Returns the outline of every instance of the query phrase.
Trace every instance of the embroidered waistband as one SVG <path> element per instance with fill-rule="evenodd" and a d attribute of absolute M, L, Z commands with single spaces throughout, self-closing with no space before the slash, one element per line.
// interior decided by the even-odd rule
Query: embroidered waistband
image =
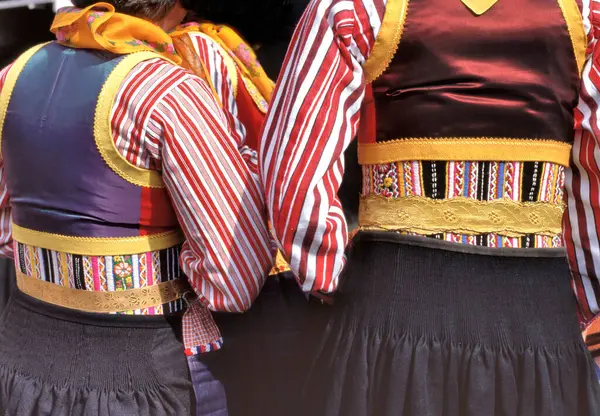
<path fill-rule="evenodd" d="M 116 292 L 149 287 L 168 281 L 175 280 L 181 277 L 179 262 L 180 247 L 177 246 L 158 251 L 126 255 L 87 256 L 55 251 L 15 242 L 14 247 L 16 269 L 23 274 L 47 283 L 73 289 L 100 292 Z M 121 313 L 132 315 L 166 315 L 183 311 L 187 305 L 183 298 L 154 307 L 142 308 L 135 308 Z"/>
<path fill-rule="evenodd" d="M 24 293 L 35 298 L 54 305 L 85 312 L 106 313 L 114 313 L 146 308 L 156 307 L 180 299 L 188 292 L 194 293 L 185 279 L 177 279 L 142 288 L 108 292 L 89 291 L 69 288 L 40 280 L 17 271 L 17 287 Z"/>
<path fill-rule="evenodd" d="M 545 202 L 521 202 L 505 199 L 482 201 L 461 197 L 449 199 L 434 199 L 423 197 L 386 198 L 379 196 L 372 195 L 361 198 L 359 210 L 359 226 L 361 230 L 400 231 L 428 235 L 449 232 L 470 234 L 496 233 L 504 236 L 517 237 L 531 234 L 553 236 L 561 233 L 561 226 L 564 207 L 559 204 L 553 204 Z"/>

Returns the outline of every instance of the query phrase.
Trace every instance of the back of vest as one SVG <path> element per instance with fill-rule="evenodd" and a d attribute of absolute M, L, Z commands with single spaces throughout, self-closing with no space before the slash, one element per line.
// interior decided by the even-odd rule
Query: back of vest
<path fill-rule="evenodd" d="M 573 110 L 576 105 L 579 81 L 578 60 L 582 61 L 585 48 L 585 36 L 576 0 L 500 0 L 483 14 L 477 15 L 459 0 L 390 0 L 388 7 L 398 7 L 397 17 L 390 20 L 392 29 L 382 28 L 381 44 L 390 43 L 387 51 L 381 49 L 375 55 L 380 61 L 372 85 L 372 110 L 365 124 L 373 126 L 361 138 L 361 142 L 368 143 L 402 140 L 410 147 L 410 139 L 470 139 L 473 146 L 486 145 L 486 141 L 495 139 L 526 140 L 549 140 L 557 145 L 573 143 Z M 511 154 L 491 154 L 484 160 L 529 160 L 532 156 L 524 156 L 516 150 Z M 428 159 L 447 160 L 444 146 L 439 153 L 430 155 Z M 450 155 L 458 160 L 473 160 L 469 151 L 463 156 Z M 393 55 L 386 68 L 383 64 L 390 51 Z M 568 148 L 564 147 L 564 159 L 568 159 Z"/>
<path fill-rule="evenodd" d="M 362 197 L 359 212 L 359 224 L 362 229 L 394 231 L 475 246 L 522 248 L 558 248 L 562 246 L 561 221 L 563 215 L 564 171 L 568 167 L 574 135 L 574 112 L 587 41 L 577 0 L 487 0 L 388 0 L 383 23 L 370 56 L 363 66 L 368 84 L 361 113 L 358 154 L 363 173 Z"/>
<path fill-rule="evenodd" d="M 88 237 L 130 237 L 164 232 L 178 226 L 164 186 L 145 187 L 128 180 L 114 168 L 115 163 L 123 165 L 125 160 L 120 160 L 112 138 L 111 124 L 112 100 L 106 93 L 107 81 L 125 57 L 98 51 L 67 48 L 54 42 L 42 47 L 30 57 L 22 68 L 11 91 L 1 91 L 10 96 L 2 133 L 2 151 L 14 222 L 18 227 L 53 234 Z M 112 77 L 113 91 L 120 85 L 126 73 Z M 145 213 L 150 210 L 155 213 L 149 216 Z"/>

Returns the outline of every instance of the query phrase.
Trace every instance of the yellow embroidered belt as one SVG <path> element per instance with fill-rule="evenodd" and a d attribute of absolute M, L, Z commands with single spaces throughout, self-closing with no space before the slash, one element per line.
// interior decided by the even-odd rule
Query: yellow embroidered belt
<path fill-rule="evenodd" d="M 23 293 L 40 300 L 57 306 L 86 312 L 101 313 L 113 313 L 155 307 L 180 299 L 187 293 L 193 291 L 186 279 L 177 279 L 142 288 L 119 291 L 104 292 L 83 290 L 66 287 L 34 278 L 17 271 L 17 286 Z"/>
<path fill-rule="evenodd" d="M 543 202 L 521 202 L 505 199 L 486 201 L 473 200 L 464 197 L 438 200 L 422 197 L 385 198 L 380 196 L 371 195 L 361 198 L 359 212 L 359 225 L 362 230 L 398 231 L 429 235 L 447 232 L 474 235 L 478 234 L 493 233 L 511 237 L 518 237 L 530 234 L 553 236 L 561 234 L 562 229 L 562 220 L 564 209 L 562 205 Z"/>

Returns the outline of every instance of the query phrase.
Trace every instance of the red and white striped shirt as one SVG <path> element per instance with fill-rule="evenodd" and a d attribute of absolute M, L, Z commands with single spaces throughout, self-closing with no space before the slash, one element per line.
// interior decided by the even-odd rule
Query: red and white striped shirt
<path fill-rule="evenodd" d="M 190 32 L 189 35 L 195 50 L 200 60 L 205 66 L 210 77 L 210 81 L 217 94 L 225 115 L 231 128 L 231 133 L 235 138 L 241 142 L 245 142 L 246 133 L 246 129 L 239 119 L 237 114 L 244 109 L 239 109 L 232 80 L 242 78 L 237 68 L 226 64 L 225 57 L 227 53 L 218 43 L 205 34 L 200 32 Z M 238 74 L 229 74 L 233 70 L 238 71 Z M 257 169 L 257 163 L 253 163 L 252 167 Z"/>
<path fill-rule="evenodd" d="M 596 315 L 600 314 L 600 131 L 599 126 L 600 114 L 599 110 L 600 98 L 600 50 L 596 51 L 600 34 L 600 3 L 594 0 L 584 0 L 582 13 L 588 38 L 587 58 L 582 79 L 579 104 L 575 114 L 575 140 L 573 148 L 571 169 L 566 172 L 567 210 L 564 223 L 564 234 L 573 280 L 573 286 L 577 296 L 584 325 L 590 322 Z"/>
<path fill-rule="evenodd" d="M 344 252 L 348 239 L 347 223 L 337 194 L 343 175 L 343 152 L 355 136 L 365 87 L 362 65 L 369 56 L 380 28 L 387 0 L 313 0 L 309 5 L 297 28 L 283 66 L 265 126 L 260 148 L 260 167 L 273 227 L 292 269 L 303 285 L 305 291 L 334 292 L 345 261 Z"/>
<path fill-rule="evenodd" d="M 129 162 L 139 167 L 161 171 L 186 240 L 181 251 L 181 266 L 185 274 L 205 305 L 215 311 L 242 312 L 248 309 L 260 291 L 272 264 L 273 256 L 267 224 L 264 200 L 258 179 L 255 152 L 244 146 L 243 126 L 235 126 L 235 116 L 229 113 L 235 104 L 219 105 L 205 81 L 178 67 L 159 59 L 154 59 L 138 64 L 122 83 L 112 110 L 112 128 L 116 147 Z M 10 199 L 6 189 L 6 180 L 0 159 L 0 250 L 3 255 L 12 256 L 10 221 Z M 8 68 L 0 72 L 0 91 L 4 82 Z M 219 68 L 218 59 L 215 59 L 211 68 Z"/>
<path fill-rule="evenodd" d="M 347 227 L 337 194 L 343 172 L 343 153 L 356 134 L 365 85 L 362 65 L 370 55 L 381 25 L 387 0 L 312 0 L 296 31 L 277 86 L 265 126 L 259 160 L 262 178 L 266 191 L 267 204 L 278 240 L 306 291 L 334 292 L 345 260 L 344 252 L 348 239 Z M 583 0 L 584 23 L 590 39 L 579 108 L 576 112 L 576 132 L 573 150 L 573 166 L 567 176 L 568 214 L 565 218 L 565 238 L 577 293 L 585 323 L 600 312 L 600 132 L 598 124 L 600 114 L 600 52 L 594 53 L 600 33 L 600 1 Z"/>

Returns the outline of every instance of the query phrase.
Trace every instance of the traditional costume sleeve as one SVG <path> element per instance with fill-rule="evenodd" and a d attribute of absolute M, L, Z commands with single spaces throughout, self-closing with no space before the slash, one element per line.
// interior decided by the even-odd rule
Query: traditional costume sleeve
<path fill-rule="evenodd" d="M 258 164 L 256 151 L 245 145 L 246 143 L 246 129 L 239 117 L 240 111 L 244 111 L 238 105 L 235 94 L 236 85 L 240 81 L 233 61 L 225 55 L 226 53 L 217 43 L 208 36 L 200 32 L 191 32 L 190 37 L 196 52 L 204 65 L 210 77 L 210 81 L 214 90 L 221 102 L 225 116 L 231 128 L 231 133 L 239 143 L 244 144 L 239 148 L 242 155 L 248 164 L 252 173 L 258 178 Z"/>
<path fill-rule="evenodd" d="M 186 238 L 181 254 L 182 269 L 206 306 L 215 311 L 242 312 L 249 308 L 261 289 L 271 264 L 272 256 L 266 218 L 266 212 L 259 184 L 241 153 L 242 144 L 239 136 L 231 134 L 224 114 L 206 83 L 197 78 L 188 76 L 165 95 L 156 105 L 148 125 L 149 135 L 162 138 L 162 148 L 160 154 L 163 177 Z"/>
<path fill-rule="evenodd" d="M 213 87 L 216 93 L 221 100 L 226 117 L 232 127 L 232 132 L 242 143 L 245 136 L 245 129 L 238 117 L 239 112 L 234 91 L 238 78 L 233 61 L 226 59 L 225 53 L 216 42 L 206 35 L 200 32 L 191 32 L 190 37 L 201 62 L 205 65 Z"/>
<path fill-rule="evenodd" d="M 599 301 L 600 297 L 600 132 L 599 124 L 600 88 L 600 51 L 595 32 L 600 28 L 596 16 L 600 10 L 598 3 L 590 0 L 584 0 L 583 16 L 588 38 L 587 60 L 583 70 L 579 104 L 575 114 L 575 138 L 573 148 L 571 168 L 566 173 L 567 211 L 565 218 L 564 234 L 573 280 L 573 285 L 577 295 L 582 323 L 585 327 L 600 311 Z"/>
<path fill-rule="evenodd" d="M 344 253 L 348 238 L 347 226 L 337 192 L 343 176 L 343 152 L 356 134 L 360 108 L 364 93 L 364 83 L 362 65 L 370 54 L 383 17 L 386 0 L 313 0 L 308 7 L 294 35 L 270 109 L 261 142 L 259 162 L 262 177 L 266 190 L 267 205 L 276 235 L 291 267 L 306 291 L 335 292 L 339 275 L 345 262 Z"/>
<path fill-rule="evenodd" d="M 4 165 L 3 160 L 0 156 L 0 256 L 13 258 L 13 249 L 11 227 L 11 210 L 5 175 L 4 174 Z M 10 66 L 0 71 L 0 91 L 1 91 L 7 75 Z"/>

